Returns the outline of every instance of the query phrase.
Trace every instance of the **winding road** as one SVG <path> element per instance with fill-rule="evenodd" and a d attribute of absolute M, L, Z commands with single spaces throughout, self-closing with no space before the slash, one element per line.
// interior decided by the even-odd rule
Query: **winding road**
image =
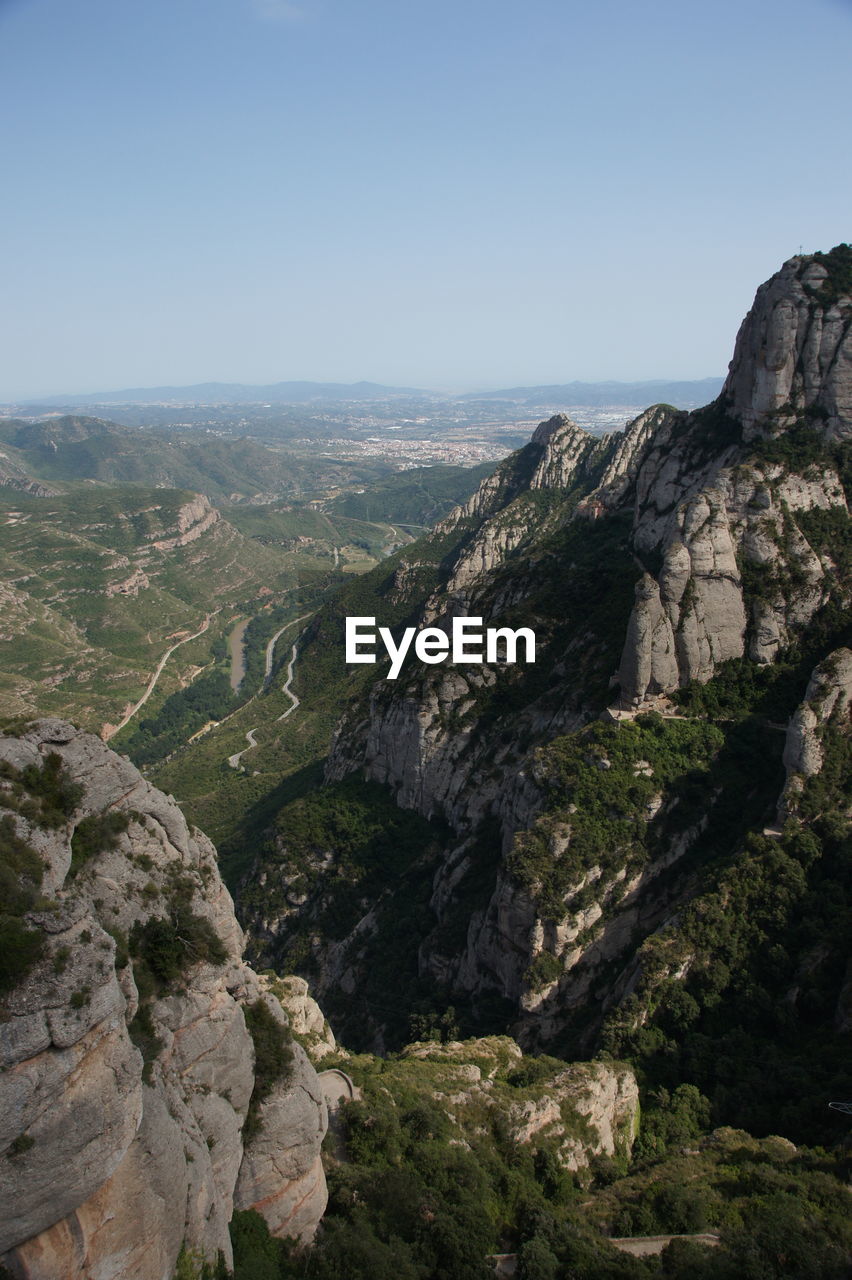
<path fill-rule="evenodd" d="M 295 711 L 300 704 L 300 700 L 291 690 L 298 650 L 298 641 L 292 645 L 291 657 L 287 667 L 286 681 L 281 688 L 290 700 L 291 705 L 281 716 L 277 717 L 276 722 L 283 720 Z M 278 640 L 285 631 L 310 617 L 309 613 L 287 623 L 272 637 L 267 646 L 263 688 L 267 687 L 272 671 L 275 647 Z M 228 757 L 228 765 L 235 769 L 243 768 L 240 762 L 243 755 L 259 745 L 255 736 L 258 726 L 254 726 L 246 732 L 245 736 L 249 745 Z"/>
<path fill-rule="evenodd" d="M 291 687 L 297 655 L 297 641 L 292 646 L 291 657 L 287 669 L 287 677 L 282 689 L 283 691 L 291 701 L 291 706 L 280 716 L 276 718 L 276 723 L 286 719 L 295 711 L 300 704 L 300 699 L 291 691 Z"/>
<path fill-rule="evenodd" d="M 276 644 L 281 635 L 290 627 L 298 623 L 307 619 L 311 614 L 300 617 L 287 623 L 275 633 L 267 645 L 265 666 L 264 685 L 268 683 L 271 675 L 274 657 L 274 652 Z"/>
<path fill-rule="evenodd" d="M 134 705 L 117 726 L 110 728 L 109 732 L 104 731 L 102 735 L 105 742 L 126 726 L 151 696 L 168 659 L 175 650 L 205 633 L 209 626 L 211 620 L 219 610 L 214 611 L 206 616 L 203 626 L 195 633 L 182 639 L 168 649 L 161 659 L 150 680 L 145 692 L 138 702 Z"/>

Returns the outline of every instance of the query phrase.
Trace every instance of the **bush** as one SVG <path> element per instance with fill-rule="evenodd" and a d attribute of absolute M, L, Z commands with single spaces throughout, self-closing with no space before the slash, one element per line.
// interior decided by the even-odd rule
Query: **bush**
<path fill-rule="evenodd" d="M 11 815 L 4 815 L 0 820 L 0 902 L 7 913 L 14 915 L 21 915 L 34 906 L 43 877 L 44 865 L 40 856 L 31 846 L 17 835 L 14 821 Z"/>
<path fill-rule="evenodd" d="M 527 984 L 532 991 L 538 991 L 560 978 L 563 972 L 563 966 L 557 957 L 548 951 L 541 951 L 533 960 L 526 970 L 524 977 Z"/>
<path fill-rule="evenodd" d="M 40 958 L 45 947 L 45 939 L 39 929 L 28 929 L 26 924 L 15 915 L 0 915 L 0 996 L 4 996 L 22 981 Z"/>
<path fill-rule="evenodd" d="M 72 781 L 59 754 L 51 751 L 45 758 L 41 768 L 34 764 L 26 766 L 20 775 L 21 783 L 37 803 L 38 811 L 37 820 L 41 826 L 56 828 L 63 826 L 77 806 L 83 794 L 83 786 Z"/>
<path fill-rule="evenodd" d="M 126 813 L 114 810 L 109 810 L 100 814 L 92 815 L 83 819 L 77 826 L 71 840 L 72 857 L 69 875 L 75 876 L 84 864 L 102 852 L 113 851 L 118 845 L 118 837 L 127 830 L 130 822 L 130 816 Z"/>
<path fill-rule="evenodd" d="M 151 984 L 144 981 L 149 974 L 155 989 L 163 989 L 183 977 L 192 965 L 202 962 L 221 964 L 227 959 L 227 950 L 208 919 L 194 915 L 187 906 L 182 904 L 175 907 L 167 918 L 153 917 L 144 923 L 136 922 L 130 936 L 130 953 L 143 964 L 148 973 L 137 974 L 137 983 L 142 976 L 140 991 Z"/>
<path fill-rule="evenodd" d="M 245 1021 L 253 1042 L 255 1054 L 255 1073 L 254 1086 L 243 1132 L 243 1141 L 247 1141 L 260 1129 L 259 1110 L 262 1103 L 269 1095 L 276 1084 L 286 1080 L 292 1071 L 294 1056 L 291 1034 L 289 1028 L 277 1020 L 263 999 L 259 999 L 244 1008 Z"/>
<path fill-rule="evenodd" d="M 279 1280 L 281 1273 L 280 1266 L 284 1247 L 282 1242 L 271 1236 L 266 1222 L 260 1214 L 252 1210 L 235 1212 L 229 1228 L 234 1258 L 233 1280 Z"/>

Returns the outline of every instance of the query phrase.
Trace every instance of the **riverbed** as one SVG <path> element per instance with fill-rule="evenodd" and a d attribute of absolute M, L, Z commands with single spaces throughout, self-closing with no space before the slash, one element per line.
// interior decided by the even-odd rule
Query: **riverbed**
<path fill-rule="evenodd" d="M 230 683 L 234 693 L 238 692 L 246 672 L 246 659 L 244 645 L 244 635 L 251 619 L 246 619 L 237 623 L 228 637 L 228 645 L 231 662 Z"/>

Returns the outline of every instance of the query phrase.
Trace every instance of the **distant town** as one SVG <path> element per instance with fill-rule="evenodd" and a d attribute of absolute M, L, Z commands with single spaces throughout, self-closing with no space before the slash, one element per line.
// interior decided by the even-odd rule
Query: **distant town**
<path fill-rule="evenodd" d="M 89 397 L 58 397 L 45 401 L 0 405 L 0 417 L 34 421 L 71 414 L 93 416 L 145 430 L 209 434 L 224 437 L 249 437 L 286 451 L 347 460 L 382 459 L 402 469 L 439 464 L 467 467 L 498 460 L 528 441 L 538 422 L 562 412 L 595 435 L 621 430 L 650 404 L 666 401 L 686 410 L 713 400 L 721 385 L 721 379 L 706 379 L 689 383 L 571 383 L 560 386 L 519 388 L 473 396 L 444 397 L 430 393 L 359 384 L 336 388 L 334 384 L 283 384 L 270 388 L 229 388 L 215 383 L 196 388 L 163 388 Z"/>

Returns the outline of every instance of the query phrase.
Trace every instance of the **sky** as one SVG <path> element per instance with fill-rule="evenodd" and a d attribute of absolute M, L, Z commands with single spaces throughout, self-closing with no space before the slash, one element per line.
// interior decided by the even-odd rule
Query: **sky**
<path fill-rule="evenodd" d="M 0 0 L 0 156 L 4 302 L 0 327 L 0 400 L 207 381 L 362 380 L 451 391 L 605 379 L 697 378 L 725 373 L 738 326 L 759 284 L 791 256 L 852 239 L 851 103 L 852 0 L 650 0 L 596 0 L 206 0 Z"/>

